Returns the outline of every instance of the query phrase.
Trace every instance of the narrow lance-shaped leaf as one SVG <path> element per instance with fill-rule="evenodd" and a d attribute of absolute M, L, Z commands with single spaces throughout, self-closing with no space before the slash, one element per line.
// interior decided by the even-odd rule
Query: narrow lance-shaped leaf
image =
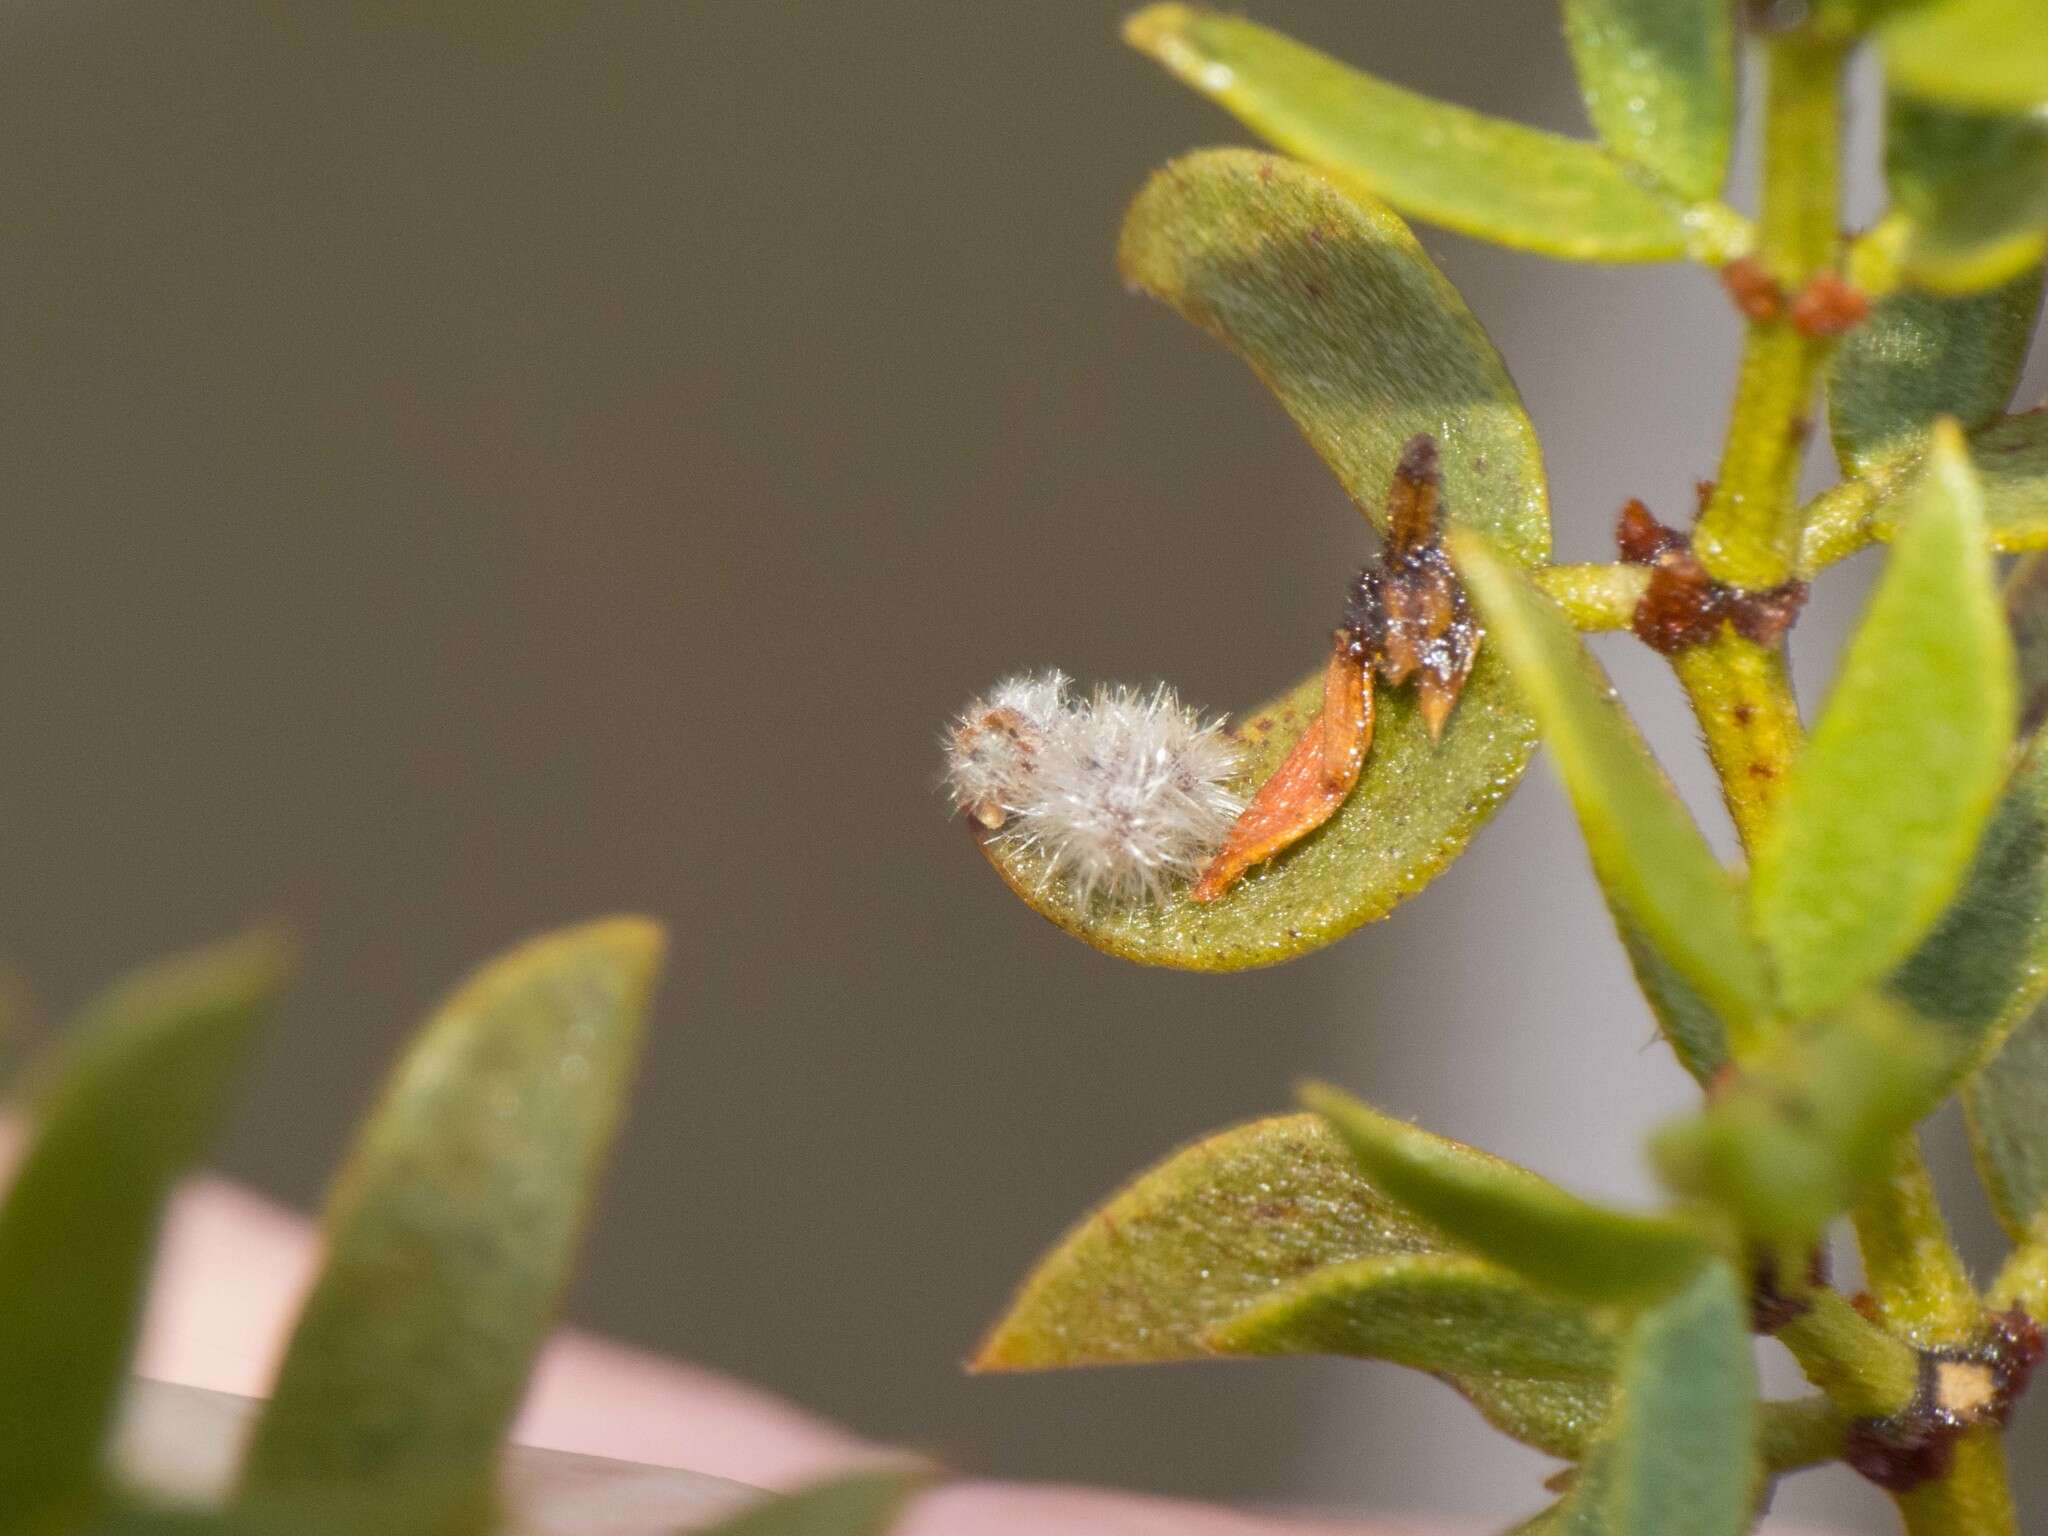
<path fill-rule="evenodd" d="M 1941 293 L 1966 294 L 1993 288 L 2038 267 L 2048 239 L 2048 119 L 1959 111 L 1894 95 L 1887 116 L 1886 172 L 1895 207 L 1908 221 L 1909 234 L 1901 256 L 1902 274 L 1909 283 Z"/>
<path fill-rule="evenodd" d="M 1479 238 L 1567 258 L 1602 261 L 1656 261 L 1683 255 L 1694 235 L 1686 203 L 1598 146 L 1484 115 L 1393 86 L 1239 16 L 1167 3 L 1137 12 L 1126 25 L 1126 39 L 1272 143 L 1418 218 Z"/>
<path fill-rule="evenodd" d="M 1959 431 L 1951 421 L 1937 428 L 1925 476 L 1872 599 L 1846 651 L 1836 683 L 1755 860 L 1750 892 L 1756 925 L 1774 959 L 1782 999 L 1795 1016 L 1819 1013 L 1891 970 L 1924 937 L 1961 882 L 2005 775 L 2015 713 L 2012 647 L 1996 590 L 1978 485 Z"/>
<path fill-rule="evenodd" d="M 1612 152 L 1643 167 L 1682 197 L 1707 198 L 1719 192 L 1725 172 L 1734 118 L 1734 10 L 1725 0 L 1563 0 L 1564 30 L 1591 120 Z"/>
<path fill-rule="evenodd" d="M 1271 388 L 1356 502 L 1377 521 L 1403 445 L 1425 432 L 1439 445 L 1445 509 L 1452 524 L 1482 530 L 1521 562 L 1539 563 L 1549 551 L 1548 518 L 1540 449 L 1507 373 L 1475 320 L 1395 215 L 1344 195 L 1317 172 L 1266 154 L 1224 150 L 1187 157 L 1157 174 L 1131 207 L 1119 250 L 1125 275 L 1236 350 Z M 1140 962 L 1216 971 L 1283 961 L 1382 916 L 1429 881 L 1465 845 L 1514 785 L 1534 745 L 1533 725 L 1484 649 L 1440 740 L 1433 743 L 1411 687 L 1378 690 L 1372 748 L 1351 796 L 1320 830 L 1205 905 L 1175 891 L 1159 902 L 1082 901 L 1021 841 L 990 837 L 982 845 L 1006 880 L 1043 915 L 1097 947 Z M 1236 717 L 1247 788 L 1264 782 L 1286 757 L 1323 702 L 1322 667 L 1283 695 Z M 1332 619 L 1341 608 L 1346 572 L 1331 573 Z M 1304 635 L 1304 655 L 1325 649 L 1327 635 Z M 1245 535 L 1254 547 L 1264 537 L 1254 520 Z"/>
<path fill-rule="evenodd" d="M 1888 13 L 1879 30 L 1887 79 L 1894 89 L 1932 101 L 1966 109 L 1999 112 L 2028 112 L 2048 103 L 2048 26 L 2043 25 L 2039 0 L 1928 0 L 1922 4 L 1900 5 Z"/>
<path fill-rule="evenodd" d="M 1459 1244 L 1561 1294 L 1599 1301 L 1643 1302 L 1667 1295 L 1683 1284 L 1708 1254 L 1705 1241 L 1690 1227 L 1667 1217 L 1620 1212 L 1582 1200 L 1528 1171 L 1381 1114 L 1334 1088 L 1311 1084 L 1302 1091 L 1304 1102 L 1331 1122 L 1373 1184 Z"/>
<path fill-rule="evenodd" d="M 1760 956 L 1745 930 L 1735 885 L 1720 865 L 1577 636 L 1551 603 L 1477 540 L 1466 538 L 1453 543 L 1453 552 L 1487 628 L 1489 643 L 1506 656 L 1525 700 L 1533 708 L 1579 818 L 1596 873 L 1626 935 L 1637 937 L 1738 1035 L 1751 1030 L 1769 1007 L 1768 983 Z M 1695 1072 L 1704 1075 L 1720 1063 L 1712 1041 L 1673 1039 Z"/>
<path fill-rule="evenodd" d="M 1193 1144 L 1148 1172 L 1079 1224 L 1039 1262 L 974 1359 L 975 1370 L 1002 1371 L 1181 1360 L 1266 1351 L 1264 1341 L 1231 1333 L 1236 1322 L 1298 1287 L 1370 1262 L 1446 1255 L 1444 1238 L 1372 1185 L 1337 1135 L 1316 1115 L 1297 1115 L 1253 1122 Z M 1556 1455 L 1573 1454 L 1596 1415 L 1603 1389 L 1596 1380 L 1500 1376 L 1447 1359 L 1435 1367 L 1503 1431 Z M 1490 1165 L 1493 1160 L 1446 1142 L 1447 1154 Z"/>
<path fill-rule="evenodd" d="M 1986 535 L 1993 548 L 2014 553 L 2048 548 L 2048 409 L 1993 420 L 1968 436 L 1968 450 L 1978 475 Z M 1874 470 L 1865 478 L 1844 483 L 1811 504 L 1809 569 L 1833 556 L 1821 545 L 1850 535 L 1849 519 L 1856 521 L 1851 548 L 1869 536 L 1885 540 L 1895 539 L 1920 490 L 1926 466 L 1911 456 Z"/>
<path fill-rule="evenodd" d="M 1624 1352 L 1619 1391 L 1606 1434 L 1592 1450 L 1562 1504 L 1528 1528 L 1561 1536 L 1738 1536 L 1751 1529 L 1757 1460 L 1754 1424 L 1756 1380 L 1744 1298 L 1734 1274 L 1719 1263 L 1704 1267 L 1685 1290 L 1641 1317 Z"/>
<path fill-rule="evenodd" d="M 394 1490 L 381 1530 L 442 1532 L 484 1517 L 498 1453 L 557 1302 L 594 1181 L 620 1111 L 663 944 L 657 926 L 638 918 L 615 918 L 543 936 L 482 968 L 444 1003 L 403 1060 L 336 1183 L 325 1219 L 327 1262 L 304 1309 L 244 1468 L 241 1505 L 252 1512 L 310 1507 L 326 1496 Z"/>
<path fill-rule="evenodd" d="M 700 1536 L 886 1536 L 925 1478 L 919 1473 L 895 1468 L 851 1474 L 783 1497 L 772 1499 L 701 1531 Z"/>
<path fill-rule="evenodd" d="M 71 1030 L 53 1071 L 31 1107 L 34 1135 L 0 1211 L 0 1335 L 0 1435 L 0 1529 L 25 1530 L 92 1495 L 124 1372 L 165 1196 L 211 1138 L 262 1012 L 278 990 L 284 967 L 280 944 L 261 935 L 200 951 L 139 972 L 91 1004 Z"/>
<path fill-rule="evenodd" d="M 1831 437 L 1845 474 L 1866 475 L 1920 455 L 1936 418 L 1951 415 L 1969 432 L 1985 426 L 2005 408 L 2018 384 L 2042 294 L 2042 271 L 2037 267 L 1988 292 L 1955 299 L 1908 290 L 1885 297 L 1866 321 L 1843 338 L 1830 361 L 1827 377 Z"/>

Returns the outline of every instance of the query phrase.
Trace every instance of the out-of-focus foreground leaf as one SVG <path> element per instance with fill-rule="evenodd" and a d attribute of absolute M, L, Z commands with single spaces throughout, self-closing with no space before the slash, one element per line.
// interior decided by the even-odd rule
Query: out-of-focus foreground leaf
<path fill-rule="evenodd" d="M 1952 422 L 1939 425 L 1910 513 L 1892 546 L 1885 571 L 1848 646 L 1837 680 L 1757 855 L 1750 886 L 1756 927 L 1772 957 L 1782 999 L 1794 1016 L 1819 1013 L 1891 970 L 1917 946 L 1960 885 L 2006 773 L 2013 729 L 2015 684 L 2011 642 L 1995 585 L 1980 488 L 1959 431 Z"/>
<path fill-rule="evenodd" d="M 258 1021 L 283 980 L 284 954 L 277 940 L 260 934 L 164 962 L 118 984 L 86 1009 L 64 1042 L 55 1068 L 32 1105 L 33 1137 L 0 1212 L 0 1402 L 0 1530 L 29 1530 L 58 1511 L 80 1507 L 93 1496 L 146 1281 L 154 1239 L 167 1192 L 211 1138 Z"/>
<path fill-rule="evenodd" d="M 1937 292 L 1965 294 L 1991 289 L 2037 267 L 2048 240 L 2048 119 L 1960 111 L 1894 96 L 1887 115 L 1886 175 L 1896 208 L 1911 222 L 1901 265 L 1906 281 Z"/>
<path fill-rule="evenodd" d="M 1656 261 L 1682 256 L 1691 236 L 1687 204 L 1601 147 L 1478 113 L 1399 88 L 1241 17 L 1181 4 L 1161 4 L 1138 12 L 1126 23 L 1125 38 L 1275 145 L 1414 217 L 1478 238 L 1561 257 L 1601 261 Z"/>
<path fill-rule="evenodd" d="M 1740 1536 L 1751 1528 L 1757 1461 L 1754 1418 L 1756 1381 L 1745 1301 L 1734 1275 L 1722 1264 L 1706 1265 L 1685 1289 L 1639 1319 L 1623 1355 L 1619 1389 L 1606 1432 L 1587 1457 L 1563 1503 L 1532 1528 L 1564 1536 Z"/>
<path fill-rule="evenodd" d="M 1734 10 L 1723 0 L 1563 0 L 1564 27 L 1588 113 L 1603 140 L 1616 155 L 1641 166 L 1681 196 L 1699 199 L 1715 196 L 1723 183 L 1734 119 Z"/>
<path fill-rule="evenodd" d="M 305 1507 L 350 1489 L 402 1489 L 382 1527 L 390 1532 L 462 1530 L 489 1513 L 498 1451 L 557 1303 L 593 1185 L 621 1108 L 663 946 L 659 928 L 640 918 L 614 918 L 543 936 L 484 966 L 445 1002 L 407 1053 L 336 1182 L 325 1219 L 327 1261 L 302 1314 L 244 1469 L 241 1504 L 252 1513 Z"/>
<path fill-rule="evenodd" d="M 704 1536 L 885 1536 L 922 1482 L 920 1475 L 896 1468 L 851 1474 L 759 1505 L 702 1531 Z"/>
<path fill-rule="evenodd" d="M 1445 1239 L 1370 1184 L 1339 1137 L 1316 1115 L 1297 1115 L 1254 1122 L 1193 1144 L 1152 1169 L 1079 1224 L 1041 1260 L 974 1360 L 978 1370 L 1017 1370 L 1194 1359 L 1224 1354 L 1272 1352 L 1279 1335 L 1235 1337 L 1231 1329 L 1261 1309 L 1365 1263 L 1446 1255 Z M 1447 1339 L 1447 1354 L 1430 1366 L 1507 1433 L 1555 1454 L 1570 1455 L 1596 1417 L 1601 1390 L 1596 1380 L 1473 1370 L 1470 1351 Z M 1409 1288 L 1409 1353 L 1386 1356 L 1415 1364 L 1428 1333 L 1422 1278 Z M 1447 1328 L 1457 1311 L 1447 1303 L 1435 1328 Z"/>
<path fill-rule="evenodd" d="M 1879 31 L 1887 79 L 1893 88 L 1924 99 L 1970 110 L 2023 113 L 2048 103 L 2048 26 L 2043 26 L 2039 0 L 1928 0 L 1922 4 L 1899 5 L 1886 14 Z"/>
<path fill-rule="evenodd" d="M 1456 538 L 1452 550 L 1495 647 L 1504 654 L 1523 697 L 1533 710 L 1576 811 L 1603 892 L 1626 932 L 1639 935 L 1739 1038 L 1770 1010 L 1769 987 L 1762 960 L 1746 930 L 1737 891 L 1575 633 L 1554 606 L 1476 538 Z M 1704 1078 L 1725 1058 L 1725 1039 L 1702 1039 L 1697 1027 L 1671 1037 L 1687 1067 Z"/>
<path fill-rule="evenodd" d="M 1988 292 L 1953 298 L 1906 290 L 1885 297 L 1866 321 L 1843 337 L 1830 362 L 1827 375 L 1830 432 L 1845 475 L 1868 475 L 1921 455 L 1935 419 L 1950 415 L 1969 432 L 1987 425 L 2006 407 L 2019 380 L 2042 295 L 2042 270 L 2037 267 Z"/>
<path fill-rule="evenodd" d="M 1484 533 L 1522 563 L 1541 561 L 1550 546 L 1540 449 L 1511 382 L 1480 327 L 1401 221 L 1383 208 L 1346 197 L 1316 171 L 1268 155 L 1222 150 L 1188 157 L 1158 173 L 1132 206 L 1119 250 L 1125 275 L 1237 350 L 1272 389 L 1354 499 L 1377 522 L 1402 445 L 1420 431 L 1437 438 L 1449 520 Z M 1534 745 L 1534 728 L 1485 649 L 1440 742 L 1432 744 L 1409 689 L 1380 689 L 1372 751 L 1347 803 L 1317 832 L 1210 903 L 1197 905 L 1178 892 L 1159 904 L 1079 903 L 1028 848 L 998 837 L 982 845 L 1013 888 L 1046 917 L 1102 950 L 1147 963 L 1217 971 L 1285 960 L 1386 914 L 1455 856 L 1515 784 Z M 1256 786 L 1286 755 L 1321 703 L 1322 668 L 1286 694 L 1238 717 L 1237 734 L 1248 743 L 1245 783 Z M 1341 596 L 1342 576 L 1332 574 L 1333 612 Z"/>
<path fill-rule="evenodd" d="M 1308 1085 L 1302 1100 L 1333 1125 L 1373 1185 L 1436 1228 L 1453 1242 L 1564 1295 L 1592 1301 L 1645 1303 L 1671 1293 L 1686 1281 L 1707 1255 L 1706 1243 L 1693 1229 L 1666 1217 L 1611 1210 L 1574 1196 L 1530 1171 L 1387 1116 L 1330 1086 Z"/>

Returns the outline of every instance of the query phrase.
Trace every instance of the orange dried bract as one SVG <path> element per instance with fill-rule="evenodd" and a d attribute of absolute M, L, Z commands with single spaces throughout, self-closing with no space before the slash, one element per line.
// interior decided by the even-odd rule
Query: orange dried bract
<path fill-rule="evenodd" d="M 1867 316 L 1870 306 L 1868 297 L 1835 272 L 1822 272 L 1814 277 L 1793 301 L 1790 314 L 1794 327 L 1804 335 L 1818 337 L 1838 335 L 1852 328 Z"/>
<path fill-rule="evenodd" d="M 1739 311 L 1752 320 L 1763 322 L 1776 319 L 1784 310 L 1784 291 L 1756 256 L 1745 256 L 1729 262 L 1720 269 L 1720 279 Z"/>
<path fill-rule="evenodd" d="M 1205 903 L 1223 895 L 1244 872 L 1292 845 L 1327 820 L 1341 806 L 1355 784 L 1370 743 L 1372 727 L 1372 682 L 1362 662 L 1341 645 L 1335 647 L 1324 672 L 1324 706 L 1303 731 L 1281 766 L 1262 786 L 1190 893 L 1193 901 Z"/>

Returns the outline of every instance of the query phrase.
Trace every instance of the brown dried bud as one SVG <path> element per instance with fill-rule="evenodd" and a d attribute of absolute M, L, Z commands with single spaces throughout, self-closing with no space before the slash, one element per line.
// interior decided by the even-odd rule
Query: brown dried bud
<path fill-rule="evenodd" d="M 1738 258 L 1723 265 L 1719 274 L 1724 287 L 1740 312 L 1753 321 L 1764 322 L 1776 319 L 1783 313 L 1785 300 L 1783 290 L 1759 258 L 1753 255 Z"/>
<path fill-rule="evenodd" d="M 1790 314 L 1794 327 L 1803 334 L 1812 337 L 1834 336 L 1849 330 L 1867 316 L 1870 306 L 1868 297 L 1836 273 L 1824 271 L 1813 277 L 1793 301 Z"/>

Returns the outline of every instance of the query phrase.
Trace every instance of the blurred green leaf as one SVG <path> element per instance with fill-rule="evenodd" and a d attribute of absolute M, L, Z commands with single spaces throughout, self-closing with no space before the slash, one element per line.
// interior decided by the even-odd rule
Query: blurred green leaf
<path fill-rule="evenodd" d="M 2013 637 L 2019 690 L 2020 734 L 2032 737 L 2048 719 L 2048 555 L 2036 553 L 2015 563 L 2006 583 L 2004 592 L 2008 625 Z"/>
<path fill-rule="evenodd" d="M 1756 854 L 1750 892 L 1758 931 L 1773 956 L 1782 999 L 1795 1016 L 1821 1012 L 1894 967 L 1914 949 L 1959 887 L 2006 773 L 2014 716 L 2013 649 L 1995 587 L 1979 484 L 1954 423 L 1938 426 L 1924 475 L 1875 591 L 1847 648 L 1831 696 L 1785 788 L 1783 802 Z"/>
<path fill-rule="evenodd" d="M 0 1381 L 10 1385 L 0 1396 L 0 1529 L 22 1530 L 91 1496 L 98 1478 L 166 1197 L 172 1184 L 200 1155 L 218 1123 L 260 1017 L 280 987 L 285 967 L 284 948 L 271 936 L 253 935 L 158 964 L 126 979 L 88 1006 L 67 1037 L 32 1109 L 34 1133 L 0 1213 Z"/>
<path fill-rule="evenodd" d="M 1718 1013 L 1693 989 L 1640 929 L 1610 901 L 1608 905 L 1636 981 L 1659 1027 L 1680 1063 L 1697 1079 L 1706 1083 L 1729 1059 L 1727 1031 Z"/>
<path fill-rule="evenodd" d="M 1734 13 L 1727 0 L 1563 0 L 1564 30 L 1591 120 L 1610 149 L 1625 160 L 1641 165 L 1680 196 L 1701 199 L 1716 195 L 1725 175 L 1734 116 Z"/>
<path fill-rule="evenodd" d="M 2024 113 L 2048 102 L 2048 25 L 2044 25 L 2039 0 L 1929 0 L 1921 4 L 1899 6 L 1885 14 L 1879 32 L 1888 83 L 1897 90 L 1932 101 L 1972 110 Z"/>
<path fill-rule="evenodd" d="M 1746 1304 L 1735 1276 L 1717 1262 L 1703 1268 L 1684 1290 L 1640 1318 L 1623 1356 L 1620 1387 L 1606 1432 L 1590 1453 L 1561 1504 L 1535 1522 L 1533 1530 L 1589 1536 L 1741 1536 L 1752 1527 L 1757 1458 L 1755 1444 L 1755 1375 Z"/>
<path fill-rule="evenodd" d="M 2000 1222 L 2017 1243 L 2048 1238 L 2048 1002 L 2036 1006 L 2015 1028 L 1990 1063 L 1965 1085 L 1962 1096 L 1978 1173 Z"/>
<path fill-rule="evenodd" d="M 2038 267 L 2048 239 L 2048 120 L 1959 111 L 1894 95 L 1887 110 L 1886 175 L 1896 208 L 1910 219 L 1910 234 L 1900 260 L 1906 281 L 1937 292 L 1967 294 L 1994 288 Z"/>
<path fill-rule="evenodd" d="M 1438 439 L 1449 519 L 1482 531 L 1529 564 L 1548 554 L 1548 520 L 1540 449 L 1502 364 L 1462 302 L 1393 214 L 1346 197 L 1314 171 L 1264 154 L 1223 150 L 1184 158 L 1155 176 L 1129 212 L 1120 249 L 1125 274 L 1236 350 L 1270 386 L 1358 504 L 1378 522 L 1401 447 L 1419 431 Z M 1384 915 L 1450 862 L 1513 787 L 1533 748 L 1533 727 L 1497 664 L 1483 652 L 1440 743 L 1431 743 L 1410 689 L 1380 689 L 1373 745 L 1356 790 L 1323 828 L 1207 905 L 1178 893 L 1157 904 L 1080 903 L 1029 848 L 994 838 L 982 845 L 1006 880 L 1043 915 L 1098 948 L 1141 962 L 1207 970 L 1240 969 L 1290 958 Z M 1238 717 L 1237 735 L 1248 744 L 1244 783 L 1255 787 L 1277 767 L 1321 705 L 1322 666 L 1299 685 Z"/>
<path fill-rule="evenodd" d="M 1595 1301 L 1645 1302 L 1667 1295 L 1685 1283 L 1707 1255 L 1706 1243 L 1693 1229 L 1667 1217 L 1620 1212 L 1585 1201 L 1529 1171 L 1382 1114 L 1332 1087 L 1310 1084 L 1301 1093 L 1306 1105 L 1327 1118 L 1353 1153 L 1372 1185 L 1461 1245 L 1563 1295 Z"/>
<path fill-rule="evenodd" d="M 1598 146 L 1477 113 L 1396 87 L 1241 17 L 1180 4 L 1161 4 L 1138 11 L 1126 23 L 1126 39 L 1275 145 L 1418 218 L 1470 236 L 1565 258 L 1601 261 L 1662 261 L 1685 254 L 1691 233 L 1687 204 Z"/>
<path fill-rule="evenodd" d="M 1761 957 L 1746 931 L 1735 884 L 1714 858 L 1703 835 L 1664 776 L 1590 655 L 1556 607 L 1476 539 L 1454 538 L 1452 552 L 1495 647 L 1505 656 L 1526 701 L 1535 713 L 1580 822 L 1597 876 L 1626 938 L 1639 938 L 1738 1035 L 1769 1010 L 1768 983 Z M 1695 1074 L 1708 1075 L 1720 1061 L 1700 1054 L 1708 1043 L 1696 1026 L 1672 1041 Z"/>
<path fill-rule="evenodd" d="M 1613 1337 L 1584 1307 L 1538 1289 L 1490 1263 L 1461 1256 L 1405 1253 L 1319 1268 L 1211 1330 L 1208 1341 L 1222 1353 L 1252 1355 L 1328 1354 L 1381 1359 L 1432 1373 L 1467 1397 L 1481 1413 L 1516 1437 L 1562 1457 L 1577 1455 L 1604 1412 L 1616 1354 Z"/>
<path fill-rule="evenodd" d="M 1339 1138 L 1315 1115 L 1297 1115 L 1256 1121 L 1189 1145 L 1149 1171 L 1074 1227 L 1037 1265 L 974 1359 L 975 1370 L 1016 1370 L 1189 1359 L 1213 1354 L 1210 1331 L 1285 1284 L 1325 1267 L 1371 1256 L 1441 1251 L 1443 1240 L 1369 1184 Z"/>
<path fill-rule="evenodd" d="M 1935 418 L 1947 414 L 1972 432 L 1993 420 L 2007 406 L 2018 383 L 2042 294 L 2042 270 L 2037 267 L 1988 292 L 1953 299 L 1910 290 L 1892 294 L 1879 303 L 1867 321 L 1844 336 L 1832 356 L 1827 375 L 1831 434 L 1845 474 L 1865 475 L 1921 454 Z"/>
<path fill-rule="evenodd" d="M 303 1507 L 346 1490 L 406 1489 L 404 1503 L 386 1512 L 385 1531 L 466 1531 L 487 1516 L 498 1451 L 557 1303 L 593 1185 L 621 1108 L 663 945 L 659 928 L 642 918 L 613 918 L 534 939 L 482 968 L 446 1001 L 405 1056 L 334 1186 L 325 1221 L 328 1259 L 302 1314 L 244 1468 L 241 1501 L 251 1511 Z"/>
<path fill-rule="evenodd" d="M 1824 1018 L 1781 1035 L 1702 1111 L 1663 1129 L 1652 1143 L 1660 1166 L 1675 1189 L 1711 1200 L 1732 1214 L 1746 1233 L 1782 1250 L 1804 1250 L 1883 1168 L 1895 1139 L 1935 1107 L 1949 1080 L 1950 1055 L 1941 1039 L 1903 1008 L 1866 994 Z"/>
<path fill-rule="evenodd" d="M 896 1468 L 850 1474 L 780 1498 L 772 1499 L 702 1531 L 702 1536 L 885 1536 L 925 1478 L 916 1472 Z"/>

